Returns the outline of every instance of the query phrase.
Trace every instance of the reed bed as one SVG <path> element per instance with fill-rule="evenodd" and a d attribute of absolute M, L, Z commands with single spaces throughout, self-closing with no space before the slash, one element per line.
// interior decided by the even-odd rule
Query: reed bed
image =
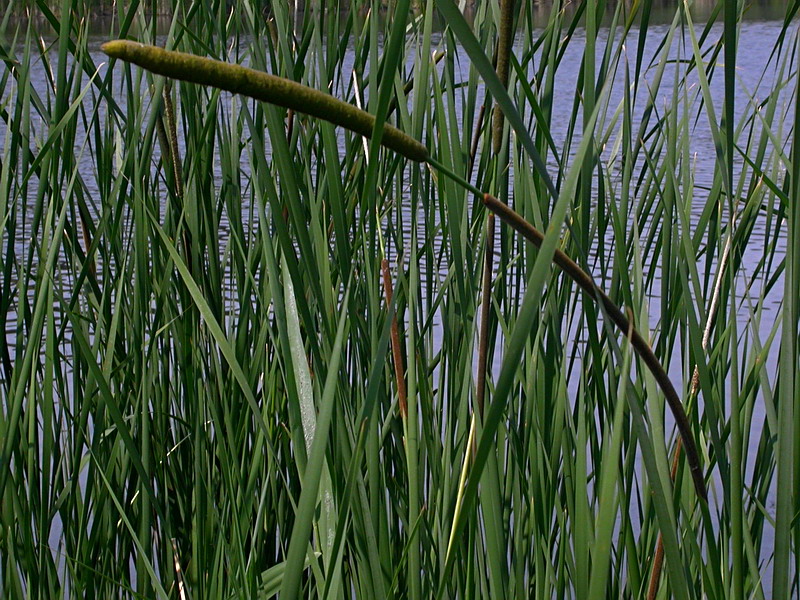
<path fill-rule="evenodd" d="M 800 426 L 800 208 L 800 154 L 796 3 L 789 4 L 752 90 L 740 80 L 745 5 L 721 0 L 701 25 L 683 2 L 668 25 L 652 24 L 653 3 L 553 2 L 543 18 L 540 3 L 479 1 L 469 22 L 453 0 L 396 1 L 387 13 L 377 1 L 315 2 L 299 13 L 276 1 L 267 15 L 256 2 L 174 2 L 169 30 L 159 31 L 144 2 L 121 4 L 106 36 L 108 59 L 88 30 L 89 2 L 63 0 L 57 17 L 39 0 L 40 19 L 15 26 L 7 10 L 0 26 L 0 143 L 0 271 L 0 596 L 11 598 L 518 598 L 790 598 L 799 592 Z M 259 99 L 246 67 L 274 76 Z M 698 172 L 697 141 L 705 131 L 713 149 Z M 578 55 L 573 98 L 557 94 Z M 148 58 L 182 57 L 174 72 L 155 68 Z"/>

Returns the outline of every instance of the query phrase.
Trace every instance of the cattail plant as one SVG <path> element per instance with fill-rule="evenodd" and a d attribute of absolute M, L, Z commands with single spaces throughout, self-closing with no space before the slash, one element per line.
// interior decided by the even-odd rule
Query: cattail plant
<path fill-rule="evenodd" d="M 174 2 L 169 17 L 153 20 L 140 3 L 121 3 L 106 32 L 105 56 L 95 48 L 85 3 L 64 0 L 55 15 L 46 1 L 31 5 L 32 20 L 0 19 L 0 323 L 0 597 L 315 598 L 788 598 L 800 584 L 796 570 L 798 306 L 798 164 L 795 6 L 760 4 L 761 23 L 734 1 L 663 7 L 654 2 L 486 2 L 353 0 L 341 14 L 330 3 L 306 3 L 306 11 L 275 1 L 264 14 L 249 2 Z"/>

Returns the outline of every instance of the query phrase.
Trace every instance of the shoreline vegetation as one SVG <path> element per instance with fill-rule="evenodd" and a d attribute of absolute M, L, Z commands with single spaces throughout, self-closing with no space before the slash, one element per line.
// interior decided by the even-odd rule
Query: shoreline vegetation
<path fill-rule="evenodd" d="M 0 598 L 325 599 L 521 598 L 735 600 L 796 597 L 800 583 L 800 205 L 800 107 L 798 3 L 684 2 L 531 2 L 432 0 L 344 0 L 317 12 L 274 1 L 267 19 L 259 2 L 174 0 L 166 17 L 155 16 L 166 4 L 116 3 L 113 17 L 91 25 L 96 3 L 62 0 L 57 17 L 45 1 L 31 3 L 29 21 L 0 19 L 0 515 Z M 767 5 L 776 20 L 747 22 L 748 14 Z"/>
<path fill-rule="evenodd" d="M 368 113 L 319 91 L 292 81 L 240 66 L 133 42 L 118 40 L 105 43 L 100 49 L 107 55 L 142 67 L 153 73 L 177 80 L 206 85 L 310 115 L 369 138 L 375 133 L 376 119 Z M 592 278 L 562 251 L 555 249 L 551 260 L 596 301 L 629 340 L 662 388 L 679 430 L 698 496 L 707 502 L 707 493 L 696 445 L 682 404 L 667 374 L 647 343 L 631 322 L 594 282 Z M 385 123 L 379 131 L 380 144 L 412 161 L 425 163 L 473 193 L 496 215 L 539 249 L 548 243 L 545 236 L 503 202 L 479 190 L 434 160 L 425 146 L 391 125 Z M 493 135 L 501 136 L 502 123 L 493 127 Z M 499 104 L 495 114 L 503 114 Z M 551 187 L 552 196 L 557 196 L 555 189 Z M 496 148 L 502 141 L 494 141 Z"/>

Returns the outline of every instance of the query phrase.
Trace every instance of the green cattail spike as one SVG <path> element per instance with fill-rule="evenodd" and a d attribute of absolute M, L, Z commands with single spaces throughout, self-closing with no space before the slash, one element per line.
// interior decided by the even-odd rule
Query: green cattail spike
<path fill-rule="evenodd" d="M 287 79 L 271 75 L 242 66 L 129 41 L 115 40 L 104 44 L 101 49 L 108 56 L 130 62 L 154 73 L 174 79 L 210 86 L 304 113 L 350 130 L 367 138 L 371 137 L 376 118 L 369 113 L 320 91 Z M 429 156 L 427 148 L 422 144 L 393 126 L 385 124 L 383 128 L 382 145 L 415 162 L 425 162 Z"/>

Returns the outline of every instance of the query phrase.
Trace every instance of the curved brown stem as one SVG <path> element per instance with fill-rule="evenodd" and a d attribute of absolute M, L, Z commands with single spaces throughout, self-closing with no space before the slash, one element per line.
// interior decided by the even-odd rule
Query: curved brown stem
<path fill-rule="evenodd" d="M 631 328 L 631 344 L 652 374 L 664 394 L 677 426 L 685 451 L 697 495 L 707 502 L 707 491 L 696 445 L 692 436 L 690 424 L 677 393 L 663 367 L 649 345 L 615 304 L 594 282 L 591 277 L 561 250 L 556 249 L 552 262 L 558 266 L 594 300 L 601 306 L 612 321 L 622 332 L 627 332 Z M 486 207 L 538 248 L 542 245 L 545 236 L 506 204 L 489 194 L 484 194 L 483 202 Z"/>

